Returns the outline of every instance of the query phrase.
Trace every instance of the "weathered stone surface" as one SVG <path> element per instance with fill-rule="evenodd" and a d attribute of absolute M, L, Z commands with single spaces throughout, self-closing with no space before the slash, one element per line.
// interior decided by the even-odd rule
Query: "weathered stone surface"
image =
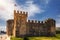
<path fill-rule="evenodd" d="M 27 16 L 28 13 L 27 12 L 19 11 L 21 12 L 14 10 L 14 19 L 12 20 L 8 20 L 7 23 L 7 33 L 8 35 L 12 35 L 16 37 L 20 37 L 24 36 L 22 37 L 27 36 L 42 36 L 40 35 L 44 36 L 48 36 L 55 35 L 56 34 L 55 29 L 56 31 L 55 27 L 55 23 L 56 25 L 55 20 L 51 19 L 50 18 L 45 21 L 41 21 L 33 20 L 28 20 L 27 22 L 27 18 L 28 14 Z"/>

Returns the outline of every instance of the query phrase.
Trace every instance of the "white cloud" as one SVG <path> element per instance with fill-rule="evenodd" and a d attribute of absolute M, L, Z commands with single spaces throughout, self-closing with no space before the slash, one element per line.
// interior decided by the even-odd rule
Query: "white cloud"
<path fill-rule="evenodd" d="M 56 23 L 56 27 L 60 27 L 60 23 Z"/>
<path fill-rule="evenodd" d="M 0 16 L 4 19 L 6 20 L 12 18 L 11 16 L 14 9 L 14 5 L 12 1 L 13 0 L 0 0 Z"/>
<path fill-rule="evenodd" d="M 31 17 L 29 16 L 33 16 L 37 13 L 40 13 L 45 11 L 38 7 L 40 6 L 37 5 L 32 3 L 34 2 L 31 0 L 32 1 L 28 0 L 30 1 L 26 1 L 25 7 L 24 5 L 19 5 L 14 1 L 16 0 L 0 0 L 0 20 L 1 18 L 5 20 L 12 19 L 13 19 L 13 13 L 14 9 L 18 10 L 17 9 L 29 12 L 28 16 Z M 4 28 L 6 27 L 6 24 L 3 28 L 3 26 L 0 26 L 0 29 L 4 29 L 5 30 Z M 17 4 L 16 8 L 15 6 L 14 8 L 14 4 Z"/>
<path fill-rule="evenodd" d="M 56 21 L 56 27 L 60 27 L 60 18 L 57 18 Z"/>
<path fill-rule="evenodd" d="M 11 16 L 13 15 L 14 5 L 13 1 L 15 0 L 0 0 L 0 19 L 4 19 L 5 21 L 14 17 Z M 5 30 L 6 32 L 6 25 L 1 26 L 0 24 L 0 30 Z M 2 22 L 3 22 L 3 21 L 2 20 Z"/>
<path fill-rule="evenodd" d="M 4 26 L 0 26 L 0 31 L 4 31 L 2 30 L 6 31 L 6 27 Z"/>
<path fill-rule="evenodd" d="M 29 1 L 31 0 L 27 1 L 26 2 L 24 5 L 18 5 L 16 2 L 17 6 L 16 9 L 19 10 L 27 11 L 28 13 L 28 17 L 33 16 L 37 13 L 40 13 L 45 11 L 38 7 L 40 6 L 37 5 L 32 3 L 35 1 Z"/>
<path fill-rule="evenodd" d="M 36 13 L 40 13 L 44 11 L 43 9 L 42 11 L 41 7 L 40 9 L 38 5 L 32 3 L 35 1 L 31 0 L 32 1 L 28 0 L 30 1 L 26 1 L 25 5 L 19 5 L 14 1 L 16 0 L 0 0 L 0 17 L 6 20 L 14 18 L 13 17 L 13 10 L 15 9 L 24 10 L 22 11 L 27 11 L 28 13 L 29 18 L 30 16 L 34 16 Z M 14 4 L 17 4 L 16 8 L 15 6 L 14 8 Z"/>

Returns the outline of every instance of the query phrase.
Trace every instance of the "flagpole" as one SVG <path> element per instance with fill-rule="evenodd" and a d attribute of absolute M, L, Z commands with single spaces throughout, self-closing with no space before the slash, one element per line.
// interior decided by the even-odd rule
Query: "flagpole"
<path fill-rule="evenodd" d="M 14 4 L 14 10 L 16 10 L 16 6 L 18 5 Z"/>

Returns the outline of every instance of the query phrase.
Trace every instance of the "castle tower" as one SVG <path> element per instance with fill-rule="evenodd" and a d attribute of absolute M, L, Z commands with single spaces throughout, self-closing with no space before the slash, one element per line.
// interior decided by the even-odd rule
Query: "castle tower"
<path fill-rule="evenodd" d="M 14 30 L 13 35 L 19 37 L 19 36 L 23 36 L 26 35 L 26 28 L 27 16 L 27 12 L 22 11 L 24 12 L 20 11 L 18 11 L 14 10 Z"/>
<path fill-rule="evenodd" d="M 55 36 L 56 32 L 56 21 L 53 19 L 48 18 L 50 19 L 47 20 L 48 24 L 46 24 L 50 27 L 48 28 L 49 30 L 49 35 L 51 36 Z"/>
<path fill-rule="evenodd" d="M 7 28 L 6 26 L 7 34 L 8 36 L 12 36 L 13 34 L 14 22 L 14 20 L 10 19 L 12 20 L 7 20 Z"/>

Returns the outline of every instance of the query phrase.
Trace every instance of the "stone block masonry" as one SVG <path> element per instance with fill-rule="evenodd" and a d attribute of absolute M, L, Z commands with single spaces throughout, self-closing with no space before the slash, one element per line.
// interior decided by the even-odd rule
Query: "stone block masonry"
<path fill-rule="evenodd" d="M 7 20 L 7 34 L 11 36 L 18 37 L 33 36 L 55 36 L 56 32 L 55 33 L 56 29 L 56 21 L 54 19 L 48 18 L 47 20 L 43 21 L 32 20 L 28 20 L 27 22 L 28 12 L 21 11 L 15 10 L 14 11 L 14 19 L 11 19 Z"/>

